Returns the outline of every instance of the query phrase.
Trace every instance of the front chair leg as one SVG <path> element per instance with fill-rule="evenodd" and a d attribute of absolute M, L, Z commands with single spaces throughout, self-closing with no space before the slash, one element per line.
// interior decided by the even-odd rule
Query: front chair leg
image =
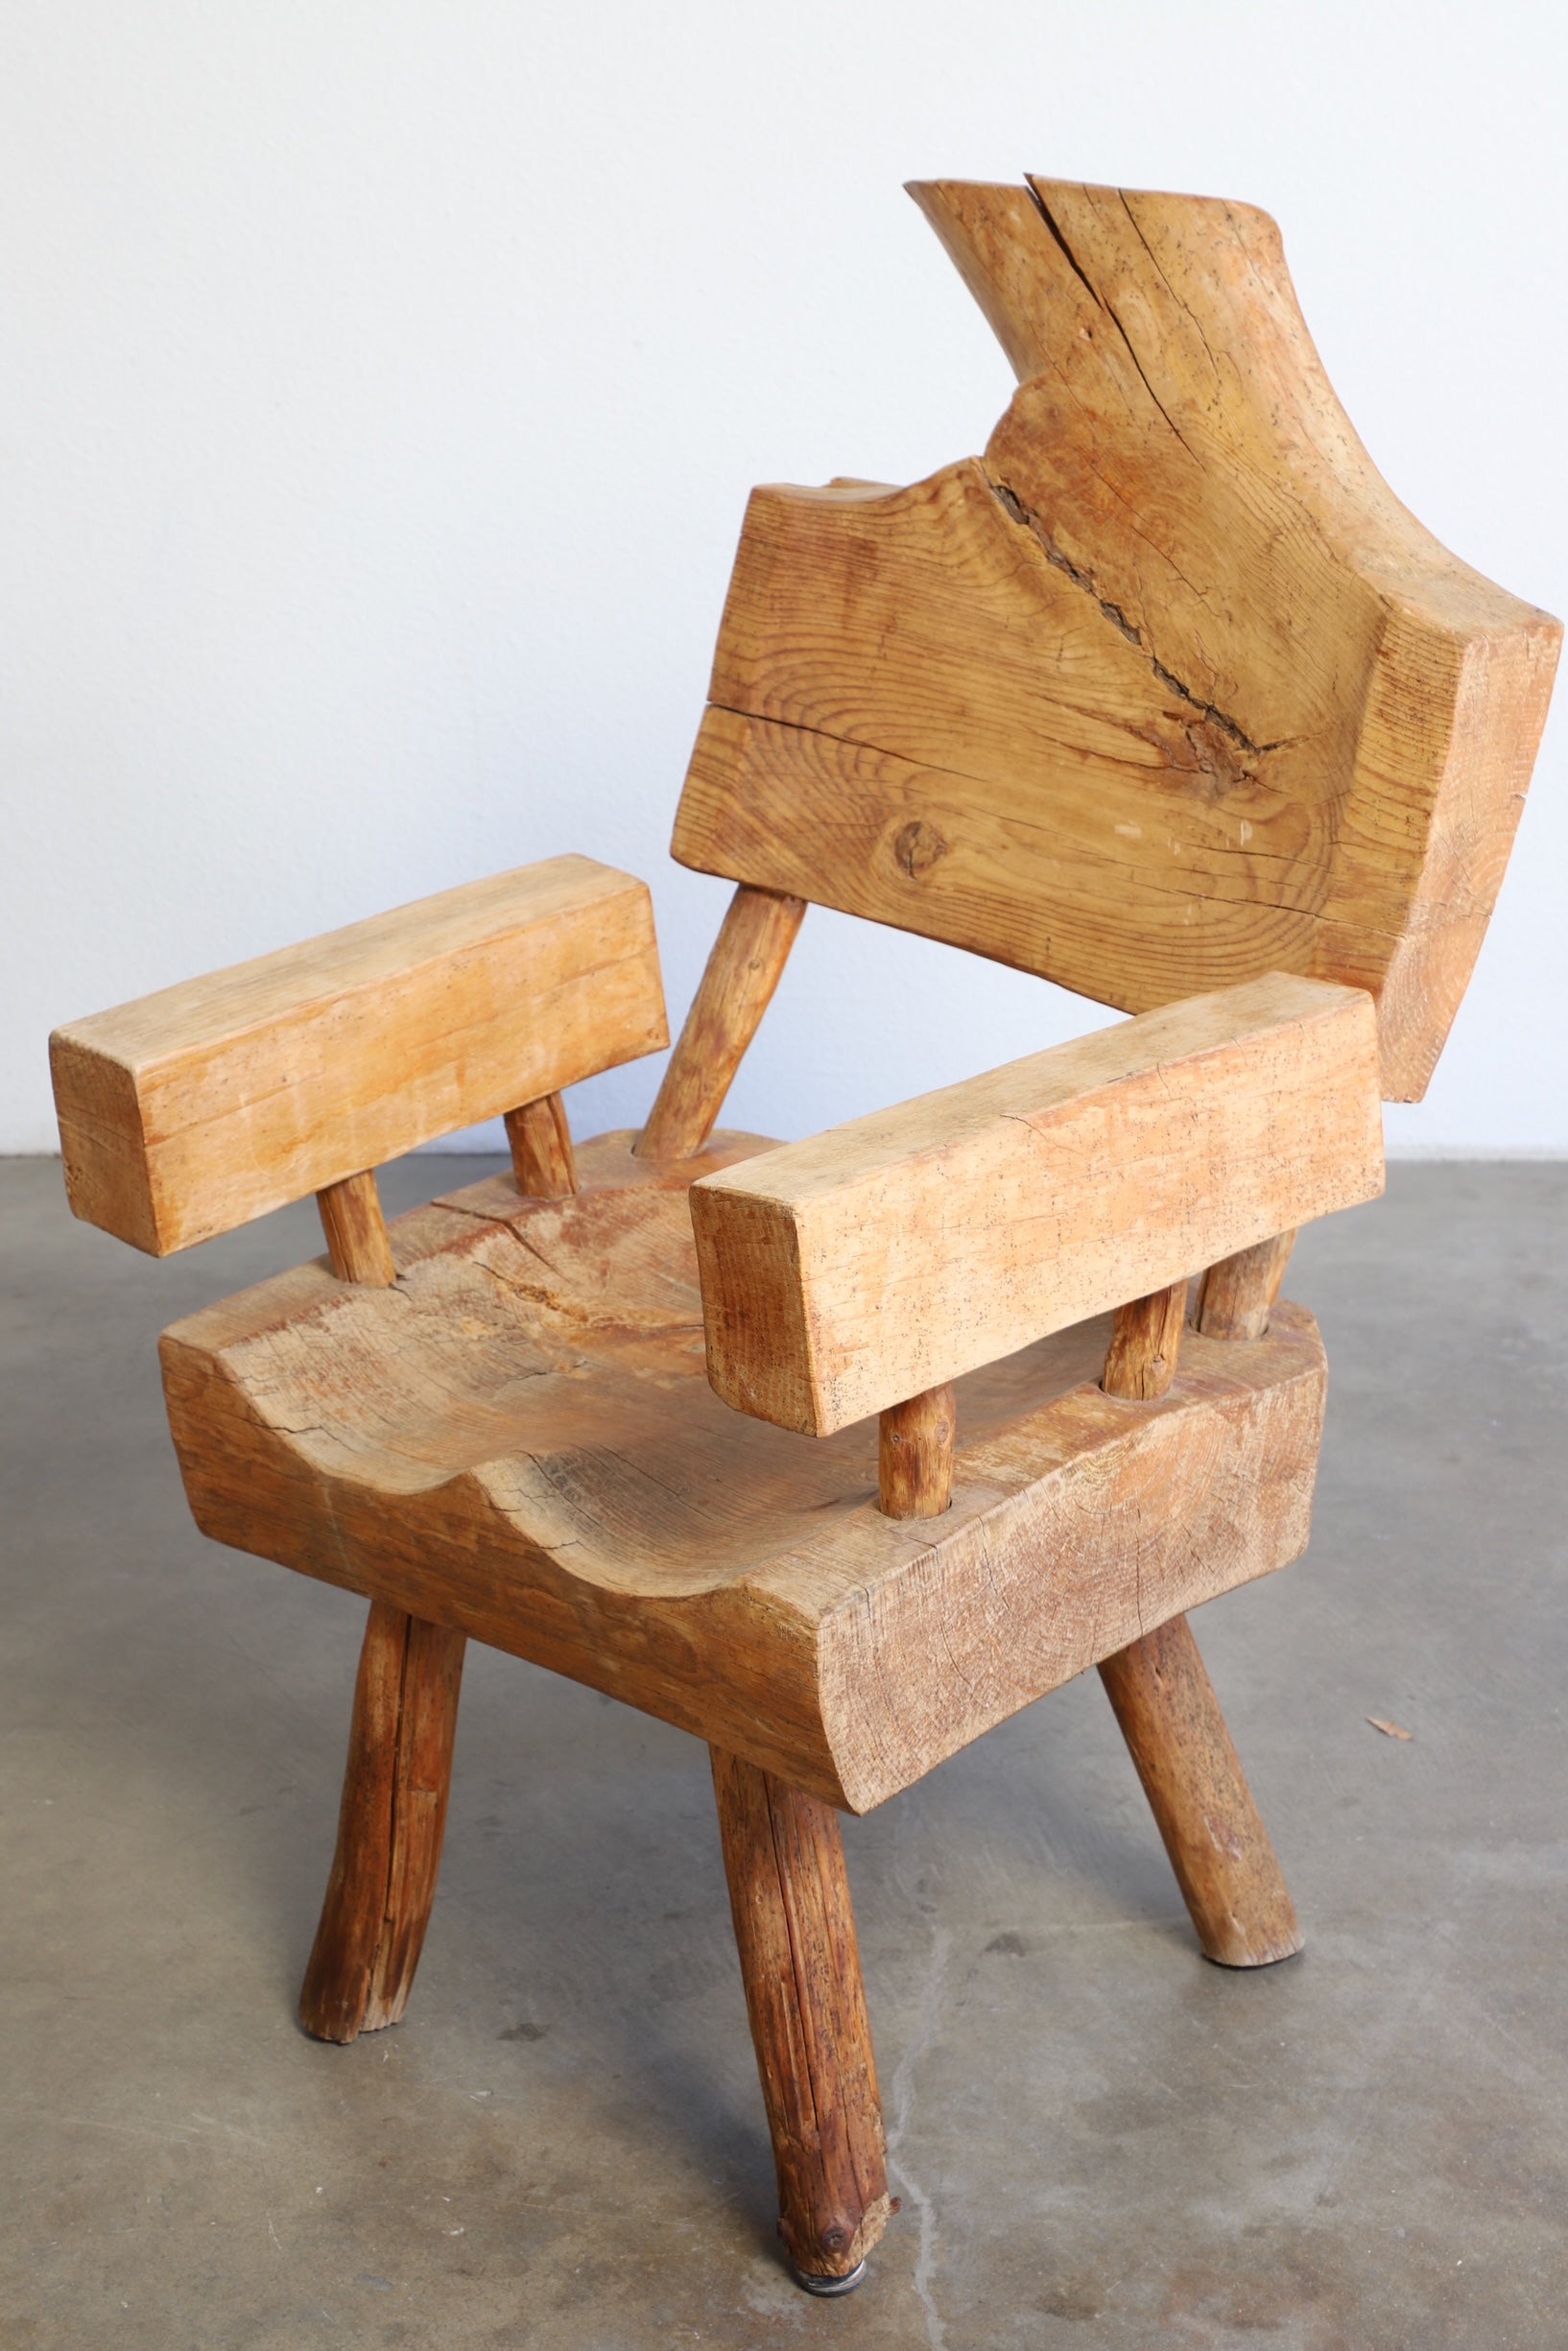
<path fill-rule="evenodd" d="M 342 2043 L 399 2020 L 412 1985 L 434 1899 L 446 1813 L 457 1706 L 465 1642 L 463 1636 L 372 1601 L 359 1667 L 335 1855 L 322 1912 L 300 1995 L 299 2021 L 313 2037 Z"/>
<path fill-rule="evenodd" d="M 1238 1967 L 1269 1964 L 1295 1954 L 1303 1945 L 1295 1909 L 1185 1617 L 1180 1615 L 1100 1663 L 1099 1671 L 1149 1800 L 1204 1954 L 1218 1963 Z"/>
<path fill-rule="evenodd" d="M 796 1791 L 751 1764 L 713 1747 L 711 1758 L 725 1860 L 748 2007 L 774 2152 L 781 2210 L 779 2229 L 801 2284 L 818 2294 L 848 2292 L 895 2207 L 888 2194 L 881 2111 L 838 1818 L 832 1808 Z"/>

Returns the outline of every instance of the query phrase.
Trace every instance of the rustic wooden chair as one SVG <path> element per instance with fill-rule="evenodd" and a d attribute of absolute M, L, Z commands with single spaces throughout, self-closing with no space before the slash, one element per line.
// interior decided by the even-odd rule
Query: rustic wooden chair
<path fill-rule="evenodd" d="M 337 1849 L 300 2007 L 308 2031 L 339 2042 L 399 2018 L 436 1886 L 463 1643 L 487 1641 L 641 1707 L 708 1741 L 748 2004 L 777 2162 L 782 2234 L 801 2284 L 846 2291 L 890 2214 L 878 2099 L 835 1807 L 864 1813 L 1043 1693 L 1098 1664 L 1207 1956 L 1256 1966 L 1299 1948 L 1295 1913 L 1185 1622 L 1194 1604 L 1295 1557 L 1306 1544 L 1325 1378 L 1312 1317 L 1275 1299 L 1294 1227 L 1381 1189 L 1380 1099 L 1421 1096 L 1492 909 L 1544 715 L 1560 629 L 1443 552 L 1386 488 L 1339 407 L 1304 330 L 1271 220 L 1229 203 L 1033 181 L 1019 189 L 940 182 L 914 190 L 997 332 L 1021 382 L 986 450 L 906 489 L 850 481 L 752 495 L 673 847 L 680 862 L 739 883 L 646 1128 L 571 1147 L 560 1089 L 667 1042 L 648 891 L 628 876 L 569 856 L 473 885 L 62 1029 L 53 1043 L 66 1180 L 74 1211 L 154 1254 L 178 1249 L 315 1190 L 329 1253 L 175 1324 L 161 1343 L 170 1419 L 193 1512 L 207 1534 L 369 1597 Z M 713 1129 L 810 900 L 923 934 L 1046 977 L 1137 1017 L 796 1145 Z M 383 1224 L 372 1169 L 389 1157 L 504 1110 L 514 1169 Z"/>

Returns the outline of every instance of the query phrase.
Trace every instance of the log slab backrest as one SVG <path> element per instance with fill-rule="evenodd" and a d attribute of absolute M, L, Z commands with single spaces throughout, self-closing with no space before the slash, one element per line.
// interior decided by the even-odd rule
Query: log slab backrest
<path fill-rule="evenodd" d="M 1544 720 L 1561 628 L 1448 555 L 1384 485 L 1337 401 L 1301 319 L 1272 220 L 1243 204 L 1033 179 L 1021 188 L 938 181 L 913 188 L 1006 348 L 1021 386 L 985 450 L 912 487 L 759 487 L 750 500 L 673 850 L 685 865 L 944 939 L 1133 1012 L 1278 970 L 1357 986 L 1376 997 L 1384 1095 L 1420 1098 L 1456 1012 L 1495 899 Z"/>

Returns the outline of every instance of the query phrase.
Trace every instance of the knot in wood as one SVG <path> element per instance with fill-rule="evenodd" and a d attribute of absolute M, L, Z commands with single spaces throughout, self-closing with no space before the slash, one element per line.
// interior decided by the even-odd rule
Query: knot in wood
<path fill-rule="evenodd" d="M 893 851 L 896 863 L 911 879 L 921 879 L 948 851 L 948 843 L 937 829 L 918 819 L 903 825 L 895 838 Z"/>

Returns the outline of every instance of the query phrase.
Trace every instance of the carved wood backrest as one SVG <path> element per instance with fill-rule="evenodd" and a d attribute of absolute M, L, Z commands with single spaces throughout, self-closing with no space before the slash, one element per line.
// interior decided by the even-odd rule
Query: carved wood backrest
<path fill-rule="evenodd" d="M 980 459 L 962 459 L 912 487 L 759 487 L 749 504 L 673 851 L 686 865 L 945 939 L 1134 1012 L 1276 969 L 1361 986 L 1376 997 L 1385 1096 L 1420 1098 L 1457 1009 L 1496 896 L 1545 716 L 1561 628 L 1449 555 L 1392 496 L 1345 418 L 1301 321 L 1273 222 L 1244 204 L 1033 180 L 1022 187 L 927 182 L 914 192 L 1001 339 L 1021 385 Z"/>

